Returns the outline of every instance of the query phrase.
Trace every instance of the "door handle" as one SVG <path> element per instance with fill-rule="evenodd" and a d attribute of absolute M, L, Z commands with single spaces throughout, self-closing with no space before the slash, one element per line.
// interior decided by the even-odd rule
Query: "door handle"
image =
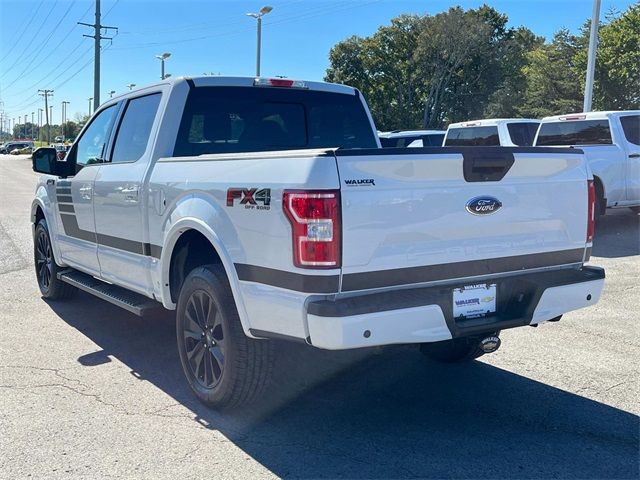
<path fill-rule="evenodd" d="M 120 191 L 125 196 L 125 200 L 128 201 L 134 202 L 138 200 L 139 189 L 139 185 L 128 185 Z"/>
<path fill-rule="evenodd" d="M 640 158 L 640 153 L 633 153 L 629 155 L 629 158 Z"/>
<path fill-rule="evenodd" d="M 83 186 L 79 188 L 79 192 L 82 199 L 86 200 L 90 200 L 92 196 L 92 187 L 89 185 L 83 185 Z"/>

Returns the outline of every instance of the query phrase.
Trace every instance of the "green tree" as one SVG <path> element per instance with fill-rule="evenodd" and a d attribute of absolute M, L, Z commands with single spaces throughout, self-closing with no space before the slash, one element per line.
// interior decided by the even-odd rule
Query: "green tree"
<path fill-rule="evenodd" d="M 570 34 L 569 30 L 563 29 L 555 34 L 552 42 L 541 46 L 529 52 L 527 56 L 528 64 L 523 69 L 526 80 L 526 86 L 523 97 L 524 101 L 518 110 L 521 116 L 537 118 L 560 113 L 569 113 L 581 111 L 582 107 L 583 96 L 580 86 L 580 76 L 577 72 L 574 61 L 579 48 L 576 37 Z"/>
<path fill-rule="evenodd" d="M 594 79 L 593 106 L 596 110 L 623 110 L 640 108 L 640 2 L 629 7 L 622 15 L 613 13 L 608 16 L 607 23 L 600 25 L 598 36 L 599 40 L 596 58 L 596 67 Z M 586 22 L 577 41 L 581 48 L 576 54 L 575 61 L 575 67 L 580 77 L 582 90 L 584 90 L 585 75 L 587 63 L 590 22 Z"/>
<path fill-rule="evenodd" d="M 380 27 L 375 34 L 367 38 L 353 36 L 339 43 L 331 49 L 329 56 L 330 64 L 325 77 L 326 81 L 348 84 L 357 88 L 363 93 L 368 102 L 378 128 L 387 130 L 419 124 L 419 107 L 420 101 L 417 91 L 418 79 L 413 68 L 412 58 L 420 28 L 420 18 L 412 15 L 402 15 L 391 20 L 391 25 Z"/>

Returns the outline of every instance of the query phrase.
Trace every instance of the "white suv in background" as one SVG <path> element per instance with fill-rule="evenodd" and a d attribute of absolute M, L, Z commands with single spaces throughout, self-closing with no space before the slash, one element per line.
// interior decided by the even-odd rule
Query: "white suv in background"
<path fill-rule="evenodd" d="M 577 147 L 583 150 L 594 177 L 597 201 L 597 213 L 601 215 L 605 213 L 606 208 L 615 208 L 628 207 L 640 213 L 640 110 L 633 111 L 608 111 L 561 115 L 543 118 L 535 140 L 535 146 L 546 146 Z"/>
<path fill-rule="evenodd" d="M 540 121 L 535 119 L 483 119 L 449 124 L 442 146 L 532 146 Z"/>

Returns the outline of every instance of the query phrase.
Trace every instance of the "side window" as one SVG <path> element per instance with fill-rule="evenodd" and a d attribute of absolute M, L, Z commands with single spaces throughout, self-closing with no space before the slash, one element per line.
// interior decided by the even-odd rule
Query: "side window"
<path fill-rule="evenodd" d="M 631 115 L 629 116 L 624 116 L 620 117 L 620 119 L 625 136 L 628 142 L 636 145 L 640 145 L 640 115 Z"/>
<path fill-rule="evenodd" d="M 158 93 L 133 99 L 128 102 L 123 117 L 116 134 L 115 142 L 111 157 L 111 163 L 135 162 L 141 158 L 146 150 L 150 135 L 151 129 L 153 125 L 162 94 Z"/>
<path fill-rule="evenodd" d="M 93 120 L 82 136 L 76 143 L 75 161 L 77 166 L 81 166 L 104 162 L 104 156 L 106 152 L 106 146 L 113 123 L 115 119 L 115 114 L 117 110 L 116 105 L 113 105 L 100 112 Z"/>

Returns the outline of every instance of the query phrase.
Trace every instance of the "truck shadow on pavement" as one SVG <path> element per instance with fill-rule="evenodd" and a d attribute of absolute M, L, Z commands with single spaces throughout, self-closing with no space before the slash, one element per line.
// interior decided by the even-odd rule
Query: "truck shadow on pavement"
<path fill-rule="evenodd" d="M 608 214 L 598 219 L 596 226 L 595 235 L 592 252 L 593 256 L 609 258 L 615 258 L 640 255 L 640 215 L 632 213 L 626 209 L 622 209 Z"/>
<path fill-rule="evenodd" d="M 150 382 L 189 410 L 197 424 L 219 432 L 277 476 L 300 478 L 541 478 L 545 477 L 598 478 L 638 478 L 638 419 L 635 415 L 477 361 L 466 365 L 444 366 L 426 361 L 415 348 L 399 347 L 353 352 L 324 352 L 302 345 L 277 343 L 278 359 L 270 393 L 255 408 L 219 413 L 202 406 L 191 394 L 180 369 L 172 317 L 140 319 L 106 303 L 96 304 L 97 300 L 81 292 L 72 303 L 49 304 L 62 320 L 95 342 L 103 350 L 77 359 L 88 368 L 98 368 L 112 357 L 126 364 L 137 379 Z M 135 399 L 122 399 L 125 404 Z"/>

